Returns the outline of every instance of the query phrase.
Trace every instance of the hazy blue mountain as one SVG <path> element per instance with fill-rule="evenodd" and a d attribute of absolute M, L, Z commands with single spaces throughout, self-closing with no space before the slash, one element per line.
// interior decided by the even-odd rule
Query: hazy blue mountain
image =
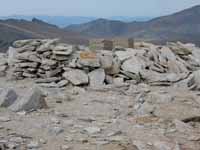
<path fill-rule="evenodd" d="M 65 27 L 74 24 L 81 24 L 85 23 L 98 19 L 97 17 L 91 17 L 73 16 L 48 16 L 42 15 L 32 16 L 16 15 L 12 15 L 14 16 L 10 16 L 0 17 L 0 19 L 23 19 L 29 21 L 30 21 L 34 18 L 36 18 L 46 22 L 50 24 L 52 24 L 56 25 L 60 27 Z M 117 16 L 113 16 L 105 19 L 116 20 L 125 22 L 140 21 L 146 21 L 152 18 L 150 17 L 135 17 Z"/>
<path fill-rule="evenodd" d="M 71 24 L 80 24 L 88 22 L 97 19 L 94 17 L 82 17 L 76 16 L 72 17 L 68 16 L 70 17 L 62 16 L 44 16 L 40 15 L 36 16 L 27 16 L 19 15 L 16 15 L 12 16 L 0 17 L 0 19 L 23 19 L 29 21 L 30 21 L 34 18 L 36 18 L 43 21 L 47 22 L 47 23 L 56 25 L 60 27 L 65 27 Z"/>
<path fill-rule="evenodd" d="M 141 21 L 141 22 L 150 20 L 154 18 L 154 17 L 141 16 L 135 17 L 120 16 L 114 16 L 112 17 L 106 18 L 106 19 L 118 21 L 128 22 L 139 21 L 137 22 Z"/>

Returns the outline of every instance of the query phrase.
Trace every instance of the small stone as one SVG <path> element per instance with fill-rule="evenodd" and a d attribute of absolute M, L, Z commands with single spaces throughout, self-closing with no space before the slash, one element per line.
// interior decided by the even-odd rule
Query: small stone
<path fill-rule="evenodd" d="M 57 82 L 61 80 L 61 78 L 57 77 L 52 77 L 52 78 L 38 79 L 34 82 L 39 83 L 48 83 Z"/>
<path fill-rule="evenodd" d="M 51 117 L 51 122 L 54 124 L 60 124 L 60 120 L 57 118 L 53 117 L 52 119 Z"/>
<path fill-rule="evenodd" d="M 14 150 L 12 149 L 17 149 L 19 146 L 19 144 L 13 142 L 9 142 L 6 147 L 9 147 L 7 148 Z"/>
<path fill-rule="evenodd" d="M 38 84 L 38 86 L 48 88 L 58 88 L 58 85 L 54 82 L 50 83 L 42 83 Z"/>
<path fill-rule="evenodd" d="M 57 85 L 59 88 L 66 86 L 70 83 L 69 82 L 68 80 L 62 80 L 58 82 Z"/>
<path fill-rule="evenodd" d="M 69 56 L 72 52 L 72 50 L 68 50 L 70 51 L 53 51 L 53 54 L 58 55 Z"/>
<path fill-rule="evenodd" d="M 116 85 L 123 85 L 124 83 L 124 78 L 122 78 L 118 77 L 120 78 L 115 78 L 113 79 L 113 83 Z"/>
<path fill-rule="evenodd" d="M 85 93 L 87 91 L 83 88 L 77 87 L 73 87 L 70 92 L 72 95 L 77 95 Z"/>
<path fill-rule="evenodd" d="M 11 121 L 10 117 L 2 116 L 0 116 L 0 122 L 7 122 Z"/>
<path fill-rule="evenodd" d="M 115 131 L 117 132 L 112 132 L 107 135 L 108 137 L 113 136 L 114 136 L 122 134 L 122 131 Z"/>
<path fill-rule="evenodd" d="M 70 150 L 72 148 L 70 146 L 66 145 L 62 145 L 61 148 L 61 150 Z"/>
<path fill-rule="evenodd" d="M 73 138 L 69 136 L 65 136 L 64 140 L 67 142 L 72 142 L 73 140 Z"/>
<path fill-rule="evenodd" d="M 64 129 L 60 127 L 56 126 L 54 127 L 53 127 L 49 129 L 49 133 L 53 134 L 58 135 L 64 132 Z"/>
<path fill-rule="evenodd" d="M 109 137 L 109 139 L 108 140 L 112 142 L 120 142 L 125 140 L 126 138 L 124 136 L 116 135 L 118 136 L 113 136 Z"/>
<path fill-rule="evenodd" d="M 46 144 L 47 142 L 47 140 L 43 139 L 39 139 L 39 142 L 42 144 Z"/>
<path fill-rule="evenodd" d="M 60 68 L 58 68 L 53 70 L 47 71 L 46 70 L 46 74 L 47 78 L 55 77 L 56 76 L 60 73 L 61 73 L 62 69 Z"/>
<path fill-rule="evenodd" d="M 101 132 L 101 129 L 97 127 L 88 127 L 83 130 L 85 131 L 89 134 L 96 134 Z"/>
<path fill-rule="evenodd" d="M 31 141 L 28 145 L 27 143 L 27 148 L 31 149 L 35 149 L 40 148 L 39 142 L 35 141 Z"/>
<path fill-rule="evenodd" d="M 12 137 L 9 141 L 11 142 L 20 143 L 24 142 L 23 138 L 19 137 Z"/>

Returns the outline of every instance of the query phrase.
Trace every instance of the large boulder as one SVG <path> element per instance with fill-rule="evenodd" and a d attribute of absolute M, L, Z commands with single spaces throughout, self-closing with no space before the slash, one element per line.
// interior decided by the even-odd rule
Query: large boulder
<path fill-rule="evenodd" d="M 84 51 L 86 52 L 80 52 L 79 56 L 78 57 L 78 62 L 77 60 L 78 65 L 82 66 L 83 67 L 96 68 L 100 67 L 100 62 L 99 58 L 98 58 L 96 53 L 88 51 Z"/>
<path fill-rule="evenodd" d="M 93 71 L 88 74 L 89 76 L 90 87 L 91 86 L 100 86 L 104 84 L 105 77 L 105 73 L 104 69 L 97 69 Z"/>
<path fill-rule="evenodd" d="M 16 100 L 10 107 L 7 107 L 12 111 L 16 112 L 23 111 L 31 111 L 39 109 L 46 108 L 47 106 L 46 102 L 45 101 L 45 97 L 42 91 L 39 89 L 35 87 L 36 88 L 32 88 L 27 91 L 23 93 L 23 95 Z"/>
<path fill-rule="evenodd" d="M 101 52 L 103 53 L 99 56 L 100 60 L 101 68 L 103 68 L 105 70 L 106 74 L 110 75 L 114 75 L 119 73 L 120 71 L 120 63 L 118 59 L 114 57 L 113 57 L 112 53 L 106 52 Z"/>
<path fill-rule="evenodd" d="M 124 62 L 121 67 L 123 71 L 130 72 L 136 74 L 140 73 L 140 72 L 146 68 L 147 64 L 141 59 L 135 56 L 132 56 L 131 58 L 125 61 Z"/>
<path fill-rule="evenodd" d="M 88 84 L 89 81 L 88 76 L 84 71 L 77 69 L 71 69 L 67 71 L 63 74 L 63 77 L 68 80 L 74 85 L 81 85 Z"/>

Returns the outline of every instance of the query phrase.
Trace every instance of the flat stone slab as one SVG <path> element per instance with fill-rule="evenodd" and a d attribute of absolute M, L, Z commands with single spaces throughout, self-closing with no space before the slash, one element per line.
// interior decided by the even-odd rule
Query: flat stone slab
<path fill-rule="evenodd" d="M 23 95 L 16 100 L 15 103 L 14 103 L 9 107 L 7 108 L 10 109 L 10 110 L 15 112 L 24 111 L 31 111 L 39 109 L 46 108 L 47 106 L 47 105 L 45 101 L 45 97 L 41 90 L 40 90 L 37 88 L 32 88 L 27 91 L 23 93 Z"/>
<path fill-rule="evenodd" d="M 74 69 L 72 70 L 67 71 L 63 74 L 63 78 L 64 77 L 68 80 L 74 85 L 81 85 L 88 84 L 89 81 L 88 76 L 84 71 L 78 69 Z"/>
<path fill-rule="evenodd" d="M 0 92 L 0 107 L 8 107 L 16 101 L 18 97 L 17 93 L 11 88 L 7 88 L 9 89 L 4 89 L 1 91 Z"/>
<path fill-rule="evenodd" d="M 90 86 L 100 86 L 104 84 L 105 77 L 105 73 L 104 69 L 97 69 L 89 73 L 89 78 Z"/>

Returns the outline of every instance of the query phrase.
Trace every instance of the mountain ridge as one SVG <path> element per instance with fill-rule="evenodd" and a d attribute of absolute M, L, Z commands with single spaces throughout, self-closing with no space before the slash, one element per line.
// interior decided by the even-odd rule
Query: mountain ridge
<path fill-rule="evenodd" d="M 136 39 L 147 40 L 158 43 L 164 43 L 168 41 L 175 41 L 179 40 L 183 42 L 192 42 L 196 44 L 200 45 L 199 39 L 200 37 L 200 22 L 199 18 L 200 14 L 200 5 L 198 5 L 193 7 L 165 16 L 155 18 L 145 22 L 136 22 L 136 21 L 128 23 L 122 22 L 114 22 L 111 20 L 104 20 L 104 23 L 102 23 L 102 20 L 97 20 L 83 24 L 78 25 L 74 26 L 72 25 L 65 28 L 65 30 L 76 31 L 84 35 L 88 35 L 92 38 L 109 38 L 118 37 L 127 38 L 131 37 Z M 112 27 L 116 27 L 115 30 L 111 30 Z"/>
<path fill-rule="evenodd" d="M 0 34 L 1 32 L 0 39 L 0 52 L 4 52 L 7 50 L 8 46 L 12 44 L 13 41 L 18 40 L 34 38 L 59 38 L 61 41 L 66 42 L 72 44 L 87 44 L 88 42 L 87 38 L 83 36 L 76 32 L 69 31 L 65 31 L 62 29 L 61 29 L 54 25 L 49 24 L 37 19 L 33 19 L 32 21 L 23 20 L 10 19 L 6 20 L 0 20 Z"/>

